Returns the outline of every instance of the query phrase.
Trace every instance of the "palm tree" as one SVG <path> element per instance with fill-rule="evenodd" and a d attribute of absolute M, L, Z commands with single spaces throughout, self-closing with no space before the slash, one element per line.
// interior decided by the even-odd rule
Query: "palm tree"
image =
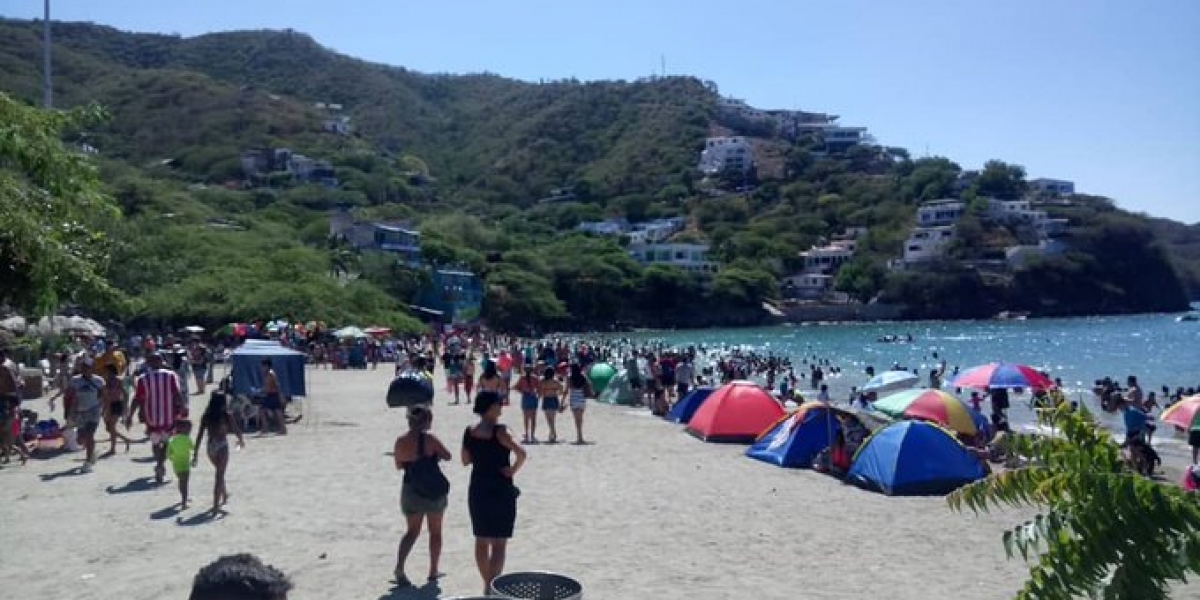
<path fill-rule="evenodd" d="M 949 495 L 948 502 L 954 510 L 988 511 L 1002 505 L 1043 509 L 1036 517 L 1004 533 L 1003 542 L 1010 558 L 1018 552 L 1025 561 L 1037 558 L 1030 568 L 1030 576 L 1016 597 L 1020 599 L 1057 600 L 1088 596 L 1114 600 L 1167 597 L 1170 583 L 1185 581 L 1188 575 L 1200 573 L 1200 502 L 1196 496 L 1177 487 L 1156 483 L 1129 470 L 1121 449 L 1104 429 L 1100 428 L 1085 409 L 1073 413 L 1066 406 L 1044 417 L 1062 434 L 1057 436 L 1014 435 L 1010 453 L 1028 460 L 1028 466 L 996 473 Z"/>

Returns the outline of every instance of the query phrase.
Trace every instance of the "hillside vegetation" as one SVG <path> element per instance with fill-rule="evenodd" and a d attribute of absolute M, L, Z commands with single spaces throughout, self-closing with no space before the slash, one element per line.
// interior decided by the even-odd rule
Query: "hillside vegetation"
<path fill-rule="evenodd" d="M 605 327 L 617 324 L 692 325 L 754 321 L 760 300 L 778 297 L 778 278 L 798 268 L 798 252 L 850 226 L 871 228 L 854 262 L 839 276 L 839 287 L 865 300 L 880 296 L 909 305 L 913 316 L 982 317 L 1006 308 L 1053 314 L 1179 309 L 1184 297 L 1175 269 L 1198 291 L 1197 229 L 1131 215 L 1098 197 L 1058 211 L 1074 225 L 1072 252 L 996 281 L 949 263 L 920 273 L 891 274 L 884 265 L 899 254 L 918 203 L 950 195 L 961 168 L 946 158 L 911 159 L 904 150 L 863 145 L 841 155 L 822 156 L 803 140 L 794 143 L 718 121 L 716 87 L 686 76 L 635 81 L 525 83 L 493 75 L 429 75 L 361 61 L 326 50 L 306 35 L 289 31 L 230 32 L 189 38 L 123 32 L 91 24 L 55 23 L 55 94 L 61 107 L 96 102 L 108 110 L 108 121 L 68 134 L 68 141 L 94 147 L 104 183 L 124 214 L 103 224 L 114 239 L 109 277 L 116 288 L 135 298 L 125 317 L 209 323 L 257 316 L 412 323 L 401 314 L 420 278 L 378 257 L 351 252 L 327 241 L 327 210 L 352 205 L 365 217 L 408 220 L 423 231 L 425 256 L 442 264 L 466 265 L 487 277 L 486 317 L 500 328 Z M 637 265 L 617 240 L 573 233 L 577 223 L 612 216 L 640 219 L 685 215 L 690 226 L 676 239 L 709 242 L 723 267 L 706 290 L 679 270 Z M 703 182 L 694 167 L 706 135 L 720 126 L 762 137 L 781 163 L 749 193 L 729 193 L 721 182 Z M 38 27 L 28 22 L 0 21 L 0 91 L 33 104 L 40 98 Z M 243 150 L 280 146 L 333 164 L 339 184 L 335 190 L 276 174 L 248 180 L 238 159 Z M 338 103 L 354 129 L 350 136 L 322 131 L 324 112 L 315 103 Z M 985 180 L 964 193 L 968 200 L 991 193 Z"/>

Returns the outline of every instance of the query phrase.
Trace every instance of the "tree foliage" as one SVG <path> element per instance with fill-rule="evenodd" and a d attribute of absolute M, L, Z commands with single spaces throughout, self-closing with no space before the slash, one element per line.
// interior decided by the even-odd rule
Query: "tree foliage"
<path fill-rule="evenodd" d="M 1113 600 L 1167 597 L 1170 584 L 1200 573 L 1200 502 L 1180 488 L 1158 484 L 1128 470 L 1121 449 L 1084 409 L 1075 414 L 1065 407 L 1048 417 L 1061 436 L 1014 435 L 1011 453 L 1029 459 L 1029 466 L 993 474 L 950 495 L 948 501 L 954 510 L 989 511 L 1002 505 L 1036 507 L 1043 512 L 1003 534 L 1003 543 L 1010 558 L 1017 555 L 1032 563 L 1029 578 L 1017 595 L 1017 599 L 1066 600 L 1087 594 Z"/>
<path fill-rule="evenodd" d="M 120 216 L 110 197 L 104 194 L 95 168 L 83 153 L 63 142 L 64 135 L 102 120 L 104 113 L 94 105 L 65 112 L 47 111 L 27 106 L 0 92 L 0 302 L 30 311 L 46 313 L 69 301 L 101 306 L 116 306 L 123 298 L 103 277 L 108 257 L 108 243 L 102 225 Z"/>

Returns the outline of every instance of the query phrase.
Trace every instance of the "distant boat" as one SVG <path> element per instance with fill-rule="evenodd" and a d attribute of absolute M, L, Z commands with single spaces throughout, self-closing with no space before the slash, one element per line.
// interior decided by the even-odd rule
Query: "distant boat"
<path fill-rule="evenodd" d="M 1030 313 L 1026 312 L 1002 311 L 995 316 L 994 318 L 998 320 L 1008 320 L 1023 321 L 1027 319 Z"/>
<path fill-rule="evenodd" d="M 1181 315 L 1176 318 L 1176 322 L 1195 322 L 1200 321 L 1200 313 L 1189 313 L 1187 314 Z"/>

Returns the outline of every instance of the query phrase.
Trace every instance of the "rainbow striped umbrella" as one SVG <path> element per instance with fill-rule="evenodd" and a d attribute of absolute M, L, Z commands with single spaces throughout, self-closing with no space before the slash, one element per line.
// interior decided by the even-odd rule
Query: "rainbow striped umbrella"
<path fill-rule="evenodd" d="M 1010 389 L 1015 388 L 1048 389 L 1054 386 L 1053 381 L 1033 368 L 1025 365 L 1009 363 L 991 363 L 969 369 L 954 379 L 951 385 L 958 388 L 989 389 Z"/>
<path fill-rule="evenodd" d="M 1180 399 L 1180 400 L 1166 409 L 1160 416 L 1160 420 L 1165 423 L 1169 423 L 1187 431 L 1200 413 L 1200 395 L 1195 395 Z"/>
<path fill-rule="evenodd" d="M 971 409 L 962 401 L 945 391 L 930 389 L 913 389 L 899 392 L 881 399 L 874 403 L 874 409 L 893 418 L 922 420 L 936 423 L 964 435 L 975 435 L 978 431 Z"/>

